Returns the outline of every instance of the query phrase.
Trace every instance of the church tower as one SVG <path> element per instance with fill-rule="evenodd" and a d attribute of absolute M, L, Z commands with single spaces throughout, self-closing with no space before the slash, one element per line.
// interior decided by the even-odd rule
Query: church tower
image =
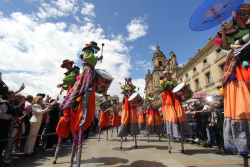
<path fill-rule="evenodd" d="M 145 83 L 146 84 L 145 87 L 144 92 L 145 90 L 145 97 L 148 97 L 148 92 L 153 90 L 153 78 L 151 72 L 150 74 L 150 70 L 148 67 L 148 73 L 146 74 Z"/>
<path fill-rule="evenodd" d="M 153 70 L 152 74 L 153 82 L 152 80 L 153 84 L 153 88 L 155 89 L 152 90 L 154 95 L 154 97 L 158 97 L 159 93 L 160 94 L 162 90 L 159 86 L 159 83 L 160 77 L 163 73 L 163 71 L 164 71 L 166 67 L 165 62 L 166 62 L 166 58 L 162 51 L 160 51 L 160 47 L 158 45 L 158 41 L 157 43 L 156 52 L 154 54 L 153 61 L 152 59 L 153 63 Z"/>

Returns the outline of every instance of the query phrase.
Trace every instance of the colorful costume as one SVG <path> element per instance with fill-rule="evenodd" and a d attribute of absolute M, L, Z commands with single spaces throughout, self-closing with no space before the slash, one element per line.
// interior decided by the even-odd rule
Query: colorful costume
<path fill-rule="evenodd" d="M 131 84 L 132 85 L 129 85 L 123 86 L 123 89 L 122 94 L 124 94 L 123 101 L 123 105 L 121 121 L 121 126 L 119 132 L 117 136 L 120 137 L 126 136 L 130 134 L 131 136 L 140 134 L 138 123 L 137 113 L 137 109 L 133 108 L 129 101 L 128 100 L 131 94 L 135 92 L 134 88 L 135 89 L 136 87 Z"/>
<path fill-rule="evenodd" d="M 250 126 L 249 119 L 250 121 L 250 111 L 249 113 L 250 105 L 249 101 L 250 97 L 250 68 L 248 64 L 250 63 L 248 54 L 248 59 L 243 58 L 245 62 L 242 61 L 240 54 L 238 58 L 234 56 L 233 50 L 228 56 L 224 68 L 223 78 L 222 78 L 224 93 L 224 107 L 225 105 L 224 114 L 224 139 L 225 149 L 230 149 L 230 150 L 239 152 L 239 154 L 247 154 L 250 146 L 250 134 L 249 130 Z M 249 10 L 250 6 L 245 4 L 235 10 L 236 14 L 234 18 L 239 24 L 231 29 L 226 31 L 226 36 L 228 43 L 234 43 L 236 39 L 238 39 L 249 33 L 250 27 L 245 25 L 241 23 L 240 14 L 242 11 Z M 225 49 L 229 49 L 231 47 L 223 48 L 220 45 L 220 48 Z M 217 34 L 221 37 L 221 31 Z M 243 64 L 246 63 L 246 65 Z"/>
<path fill-rule="evenodd" d="M 83 49 L 84 53 L 81 56 L 83 67 L 82 73 L 77 78 L 77 80 L 72 88 L 64 100 L 60 107 L 65 110 L 71 110 L 66 114 L 70 115 L 64 115 L 64 120 L 70 117 L 75 117 L 75 133 L 73 142 L 71 162 L 70 166 L 73 166 L 73 159 L 78 148 L 77 159 L 77 166 L 80 166 L 82 147 L 83 136 L 83 132 L 89 127 L 93 118 L 95 114 L 95 94 L 96 86 L 95 82 L 96 78 L 95 66 L 97 62 L 98 58 L 93 54 L 93 50 L 100 50 L 95 42 L 91 42 L 91 44 L 87 44 Z M 56 153 L 54 163 L 56 162 L 57 156 L 57 151 Z M 76 109 L 76 112 L 72 111 L 72 109 Z M 60 142 L 62 141 L 58 141 L 58 143 Z"/>
<path fill-rule="evenodd" d="M 156 110 L 153 109 L 151 105 L 151 101 L 155 99 L 154 97 L 149 97 L 145 99 L 146 104 L 149 106 L 149 107 L 146 119 L 146 131 L 150 134 L 164 134 L 164 129 L 160 114 L 158 109 Z"/>
<path fill-rule="evenodd" d="M 162 109 L 165 125 L 166 123 L 166 128 L 167 134 L 174 138 L 181 138 L 181 136 L 187 135 L 191 135 L 192 131 L 189 125 L 188 125 L 186 116 L 180 101 L 178 100 L 172 91 L 175 86 L 177 86 L 177 83 L 176 83 L 171 80 L 172 81 L 167 81 L 163 84 L 163 80 L 160 80 L 160 87 L 164 90 L 162 93 Z M 168 70 L 164 71 L 166 73 L 170 73 L 171 75 L 171 71 L 167 69 Z"/>
<path fill-rule="evenodd" d="M 146 113 L 143 113 L 141 110 L 139 113 L 138 123 L 139 125 L 139 129 L 143 131 L 145 131 L 146 127 Z"/>

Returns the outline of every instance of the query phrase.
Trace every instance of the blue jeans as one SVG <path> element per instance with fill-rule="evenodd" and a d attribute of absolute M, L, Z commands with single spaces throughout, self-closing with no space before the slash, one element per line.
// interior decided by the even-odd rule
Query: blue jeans
<path fill-rule="evenodd" d="M 205 143 L 210 143 L 211 139 L 210 132 L 209 133 L 209 128 L 208 124 L 206 124 L 206 128 L 207 138 L 207 142 Z"/>
<path fill-rule="evenodd" d="M 49 134 L 50 132 L 50 125 L 48 122 L 46 125 L 45 123 L 43 134 Z M 44 145 L 47 143 L 48 135 L 44 135 L 46 136 L 42 136 L 42 141 Z"/>

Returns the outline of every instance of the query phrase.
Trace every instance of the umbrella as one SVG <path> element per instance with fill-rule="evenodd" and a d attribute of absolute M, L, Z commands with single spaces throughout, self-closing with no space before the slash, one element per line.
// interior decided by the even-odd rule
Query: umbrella
<path fill-rule="evenodd" d="M 207 97 L 208 96 L 210 96 L 208 94 L 204 93 L 200 93 L 198 94 L 194 94 L 192 97 L 192 99 L 203 99 Z"/>
<path fill-rule="evenodd" d="M 205 2 L 198 7 L 192 16 L 189 23 L 190 28 L 195 31 L 202 31 L 207 30 L 216 26 L 221 23 L 222 25 L 222 22 L 231 16 L 231 12 L 242 4 L 244 0 L 205 0 Z"/>

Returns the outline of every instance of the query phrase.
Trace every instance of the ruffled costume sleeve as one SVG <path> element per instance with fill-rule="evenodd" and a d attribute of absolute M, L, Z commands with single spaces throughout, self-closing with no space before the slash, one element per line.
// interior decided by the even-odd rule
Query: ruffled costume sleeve
<path fill-rule="evenodd" d="M 135 90 L 134 88 L 130 86 L 131 87 L 126 87 L 125 85 L 125 90 L 123 89 L 121 93 L 122 94 L 126 94 L 127 89 L 128 90 L 132 90 L 132 94 L 133 92 L 134 94 Z"/>
<path fill-rule="evenodd" d="M 63 80 L 63 87 L 61 87 L 65 90 L 69 89 L 68 88 L 71 84 L 71 83 L 75 82 L 75 81 L 79 74 L 79 68 L 74 67 L 74 68 L 70 73 L 69 75 L 65 76 L 65 78 Z"/>
<path fill-rule="evenodd" d="M 96 56 L 94 56 L 93 51 L 90 49 L 88 48 L 84 50 L 84 58 L 87 63 L 93 66 L 95 66 L 97 62 L 98 57 Z"/>
<path fill-rule="evenodd" d="M 163 90 L 164 89 L 170 84 L 174 85 L 172 86 L 175 87 L 177 86 L 177 83 L 172 81 L 167 81 L 164 83 L 163 84 L 163 80 L 158 81 L 160 82 L 160 86 Z"/>

